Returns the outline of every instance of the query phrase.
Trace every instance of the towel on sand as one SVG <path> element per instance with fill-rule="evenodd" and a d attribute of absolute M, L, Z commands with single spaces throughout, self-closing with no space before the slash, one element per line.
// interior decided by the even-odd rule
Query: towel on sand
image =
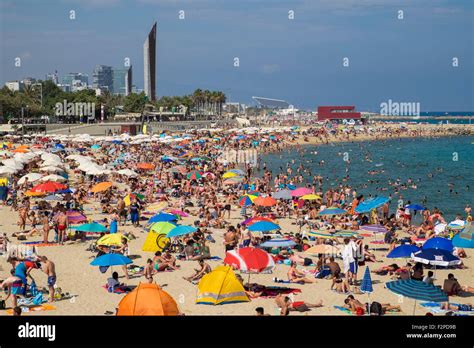
<path fill-rule="evenodd" d="M 27 307 L 25 306 L 21 306 L 22 312 L 31 312 L 42 311 L 55 310 L 56 308 L 55 306 L 48 304 L 41 304 L 43 305 Z M 11 315 L 13 314 L 13 309 L 8 309 L 6 312 Z"/>

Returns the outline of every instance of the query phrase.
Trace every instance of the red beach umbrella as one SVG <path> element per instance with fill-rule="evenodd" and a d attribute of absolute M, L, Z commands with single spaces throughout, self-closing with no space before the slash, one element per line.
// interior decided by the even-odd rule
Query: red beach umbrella
<path fill-rule="evenodd" d="M 60 183 L 49 181 L 47 181 L 47 182 L 39 184 L 33 187 L 30 191 L 30 192 L 37 193 L 53 193 L 57 191 L 64 190 L 68 187 L 67 186 Z"/>
<path fill-rule="evenodd" d="M 245 247 L 237 250 L 232 250 L 227 252 L 224 261 L 224 263 L 231 266 L 236 269 L 246 272 L 253 272 L 257 273 L 266 272 L 270 272 L 275 266 L 274 261 L 270 254 L 261 249 L 249 247 Z"/>

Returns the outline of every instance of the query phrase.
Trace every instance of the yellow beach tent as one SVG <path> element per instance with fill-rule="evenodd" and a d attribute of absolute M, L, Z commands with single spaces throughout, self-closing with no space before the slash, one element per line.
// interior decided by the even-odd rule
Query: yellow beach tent
<path fill-rule="evenodd" d="M 197 304 L 203 304 L 216 305 L 243 302 L 248 302 L 249 300 L 246 294 L 243 286 L 236 277 L 234 272 L 230 266 L 219 266 L 211 272 L 205 275 L 200 281 L 198 287 L 198 293 L 196 301 Z"/>

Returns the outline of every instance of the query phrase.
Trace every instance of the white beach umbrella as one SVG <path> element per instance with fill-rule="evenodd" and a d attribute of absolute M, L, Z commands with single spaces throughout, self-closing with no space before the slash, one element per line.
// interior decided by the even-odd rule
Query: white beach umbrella
<path fill-rule="evenodd" d="M 23 184 L 26 180 L 27 178 L 29 182 L 35 182 L 39 180 L 43 177 L 42 174 L 36 173 L 30 173 L 21 177 L 18 181 L 19 184 Z"/>
<path fill-rule="evenodd" d="M 67 179 L 59 175 L 54 174 L 50 174 L 50 175 L 45 176 L 40 179 L 40 181 L 50 181 L 59 182 L 63 182 L 67 181 Z"/>
<path fill-rule="evenodd" d="M 137 177 L 138 175 L 139 174 L 134 171 L 129 169 L 122 169 L 117 171 L 118 174 L 123 175 L 130 177 Z"/>
<path fill-rule="evenodd" d="M 14 168 L 5 166 L 0 166 L 0 175 L 9 175 L 14 174 L 19 171 L 18 170 Z"/>
<path fill-rule="evenodd" d="M 64 172 L 65 170 L 61 168 L 54 166 L 47 166 L 39 168 L 40 171 L 51 173 L 55 173 Z"/>

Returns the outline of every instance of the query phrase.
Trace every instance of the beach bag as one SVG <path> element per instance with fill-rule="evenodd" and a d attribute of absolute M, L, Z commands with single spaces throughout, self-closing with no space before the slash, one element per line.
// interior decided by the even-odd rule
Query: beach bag
<path fill-rule="evenodd" d="M 33 297 L 37 295 L 38 294 L 38 290 L 35 282 L 33 281 L 30 285 L 30 292 Z"/>
<path fill-rule="evenodd" d="M 37 292 L 37 295 L 33 297 L 32 303 L 35 305 L 41 305 L 43 302 L 43 295 L 40 291 L 38 294 Z"/>

